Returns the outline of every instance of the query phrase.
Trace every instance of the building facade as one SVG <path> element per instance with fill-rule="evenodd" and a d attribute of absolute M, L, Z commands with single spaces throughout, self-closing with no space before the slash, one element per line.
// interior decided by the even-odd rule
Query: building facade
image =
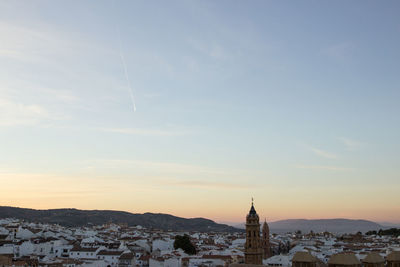
<path fill-rule="evenodd" d="M 253 202 L 248 215 L 246 217 L 246 232 L 245 255 L 245 264 L 251 264 L 262 265 L 263 251 L 260 234 L 260 228 L 259 217 L 254 207 Z"/>

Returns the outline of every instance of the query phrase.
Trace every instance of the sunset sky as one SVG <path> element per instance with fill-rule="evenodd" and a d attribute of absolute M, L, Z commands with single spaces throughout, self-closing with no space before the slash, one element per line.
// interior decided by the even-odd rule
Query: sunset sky
<path fill-rule="evenodd" d="M 162 212 L 184 217 L 206 217 L 217 221 L 242 222 L 249 210 L 252 196 L 259 216 L 270 221 L 292 218 L 351 218 L 400 223 L 400 1 L 97 1 L 3 1 L 0 7 L 0 205 L 47 209 L 53 208 L 108 209 L 135 212 Z"/>

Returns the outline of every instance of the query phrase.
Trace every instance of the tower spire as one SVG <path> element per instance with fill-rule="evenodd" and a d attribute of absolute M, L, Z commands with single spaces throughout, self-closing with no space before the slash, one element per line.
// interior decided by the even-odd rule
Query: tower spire
<path fill-rule="evenodd" d="M 249 213 L 246 217 L 246 232 L 245 255 L 245 264 L 253 264 L 262 265 L 262 257 L 263 253 L 260 235 L 260 228 L 259 217 L 254 207 L 254 200 L 252 196 L 251 201 L 252 201 L 251 206 Z"/>
<path fill-rule="evenodd" d="M 270 257 L 271 256 L 271 252 L 269 236 L 269 228 L 266 219 L 266 217 L 262 227 L 262 240 L 261 238 L 263 253 L 263 258 L 266 259 Z"/>

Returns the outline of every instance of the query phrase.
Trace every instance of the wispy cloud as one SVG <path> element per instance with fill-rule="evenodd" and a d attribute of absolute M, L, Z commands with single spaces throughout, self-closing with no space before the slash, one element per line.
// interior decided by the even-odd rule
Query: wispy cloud
<path fill-rule="evenodd" d="M 340 137 L 336 139 L 340 140 L 344 145 L 345 145 L 348 150 L 355 150 L 363 146 L 363 143 L 362 143 L 358 141 L 343 137 Z"/>
<path fill-rule="evenodd" d="M 332 45 L 322 49 L 322 54 L 323 54 L 340 61 L 347 60 L 353 51 L 354 51 L 355 47 L 354 43 L 349 41 L 347 42 L 343 42 L 335 44 Z"/>
<path fill-rule="evenodd" d="M 309 147 L 309 149 L 317 155 L 321 157 L 327 158 L 330 159 L 336 159 L 337 157 L 336 155 L 326 151 L 312 147 Z"/>
<path fill-rule="evenodd" d="M 123 134 L 137 135 L 150 136 L 181 136 L 190 134 L 193 132 L 186 130 L 171 130 L 153 129 L 133 128 L 100 128 L 98 129 L 105 132 L 109 132 Z"/>
<path fill-rule="evenodd" d="M 145 98 L 156 98 L 161 96 L 161 94 L 159 93 L 144 93 L 143 96 Z"/>
<path fill-rule="evenodd" d="M 193 48 L 194 49 L 205 55 L 209 57 L 217 60 L 226 59 L 228 56 L 226 52 L 222 46 L 216 43 L 211 44 L 192 39 L 191 38 L 188 42 Z"/>
<path fill-rule="evenodd" d="M 6 57 L 11 58 L 18 59 L 22 58 L 22 54 L 21 52 L 14 49 L 0 49 L 0 57 Z"/>
<path fill-rule="evenodd" d="M 115 169 L 122 170 L 126 173 L 134 173 L 135 176 L 145 175 L 150 177 L 172 177 L 176 178 L 180 177 L 185 178 L 189 178 L 198 180 L 207 179 L 230 179 L 230 180 L 238 178 L 243 179 L 247 177 L 265 177 L 266 173 L 255 170 L 251 170 L 236 168 L 223 168 L 208 166 L 185 163 L 169 162 L 156 161 L 121 159 L 93 159 L 85 162 L 86 166 L 97 166 L 96 169 L 103 168 L 102 172 L 106 173 L 108 168 L 111 171 Z"/>
<path fill-rule="evenodd" d="M 44 111 L 47 111 L 48 115 L 53 118 L 55 113 L 63 114 L 67 117 L 72 117 L 74 108 L 87 110 L 94 107 L 98 107 L 106 102 L 101 98 L 105 95 L 110 95 L 110 86 L 106 86 L 112 83 L 114 90 L 120 90 L 117 78 L 110 75 L 99 75 L 100 67 L 91 67 L 98 65 L 97 62 L 103 61 L 105 57 L 113 58 L 113 52 L 104 44 L 93 42 L 88 38 L 83 37 L 77 31 L 72 31 L 49 24 L 37 21 L 30 23 L 22 21 L 14 21 L 0 20 L 0 34 L 2 38 L 0 45 L 0 51 L 1 67 L 5 68 L 0 77 L 1 84 L 0 93 L 0 98 L 4 98 L 20 105 L 20 110 L 28 110 L 33 108 L 32 104 L 36 106 L 35 110 L 32 114 L 38 113 L 40 107 L 40 118 L 44 118 Z M 32 124 L 32 117 L 37 118 L 38 114 L 34 116 L 28 115 L 21 116 L 16 115 L 15 123 L 10 123 L 14 119 L 6 120 L 3 115 L 1 125 L 20 124 Z M 93 94 L 91 88 L 96 88 L 96 94 Z"/>
<path fill-rule="evenodd" d="M 302 169 L 319 170 L 337 171 L 350 171 L 355 169 L 349 168 L 335 166 L 319 165 L 303 165 L 299 164 L 301 165 L 295 165 L 295 168 Z"/>
<path fill-rule="evenodd" d="M 107 179 L 103 179 L 100 177 L 96 177 L 97 183 L 93 183 L 91 179 L 77 175 L 70 175 L 51 173 L 21 172 L 19 171 L 3 169 L 0 166 L 0 178 L 4 183 L 5 193 L 1 197 L 7 196 L 7 195 L 15 197 L 15 192 L 18 192 L 20 196 L 31 195 L 37 197 L 39 191 L 40 198 L 47 197 L 55 197 L 60 198 L 60 196 L 76 195 L 87 196 L 86 194 L 104 194 L 104 192 L 108 192 L 111 188 L 118 189 L 119 185 Z"/>
<path fill-rule="evenodd" d="M 197 165 L 183 163 L 167 162 L 153 161 L 139 160 L 103 159 L 98 160 L 92 160 L 88 163 L 100 164 L 104 167 L 113 168 L 119 168 L 130 167 L 136 169 L 136 170 L 141 169 L 155 171 L 166 174 L 179 174 L 177 173 L 186 174 L 206 174 L 221 175 L 232 174 L 233 171 L 226 170 L 218 168 L 214 168 Z"/>
<path fill-rule="evenodd" d="M 248 184 L 231 183 L 225 182 L 212 182 L 206 181 L 192 180 L 189 180 L 185 181 L 165 181 L 161 182 L 162 184 L 170 186 L 188 187 L 195 188 L 217 189 L 218 190 L 225 189 L 229 190 L 242 189 L 246 189 L 254 187 Z"/>
<path fill-rule="evenodd" d="M 92 166 L 99 166 L 88 171 L 100 172 L 104 175 L 108 175 L 112 172 L 115 178 L 115 170 L 121 171 L 120 178 L 132 181 L 139 181 L 157 186 L 156 187 L 186 188 L 218 190 L 235 190 L 246 189 L 256 187 L 253 183 L 248 183 L 246 178 L 251 177 L 265 177 L 265 174 L 243 169 L 228 169 L 206 166 L 183 163 L 150 161 L 140 160 L 121 160 L 106 159 L 102 160 L 95 160 L 84 162 Z"/>
<path fill-rule="evenodd" d="M 38 123 L 47 121 L 52 120 L 58 120 L 64 118 L 52 113 L 44 107 L 40 105 L 34 104 L 26 104 L 13 101 L 8 99 L 4 99 L 0 98 L 0 126 L 8 126 L 29 125 L 33 125 Z"/>
<path fill-rule="evenodd" d="M 23 23 L 19 24 L 12 22 L 0 21 L 0 34 L 4 37 L 0 45 L 0 57 L 10 58 L 26 62 L 27 61 L 31 61 L 43 63 L 55 63 L 55 66 L 63 65 L 57 60 L 61 58 L 59 57 L 66 59 L 72 55 L 75 56 L 80 52 L 85 52 L 95 50 L 100 50 L 104 52 L 105 50 L 98 45 L 97 46 L 83 38 L 74 32 L 69 32 L 63 31 L 48 24 L 43 24 L 37 23 L 33 24 Z"/>
<path fill-rule="evenodd" d="M 35 27 L 26 27 L 18 25 L 14 23 L 8 23 L 4 21 L 0 21 L 0 33 L 6 37 L 0 45 L 0 57 L 4 57 L 22 61 L 36 61 L 47 62 L 50 60 L 45 56 L 66 48 L 73 42 L 63 37 L 61 33 L 56 31 L 51 31 L 47 28 L 41 26 L 41 28 Z"/>

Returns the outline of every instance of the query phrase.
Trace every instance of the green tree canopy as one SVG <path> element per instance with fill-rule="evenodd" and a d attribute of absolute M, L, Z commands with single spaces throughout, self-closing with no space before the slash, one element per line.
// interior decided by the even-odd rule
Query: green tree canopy
<path fill-rule="evenodd" d="M 189 236 L 185 234 L 185 235 L 182 236 L 180 235 L 175 236 L 174 247 L 176 249 L 180 248 L 186 253 L 190 255 L 192 255 L 196 254 L 196 250 L 195 246 L 191 243 Z"/>
<path fill-rule="evenodd" d="M 400 236 L 400 227 L 399 229 L 397 228 L 392 228 L 384 230 L 380 229 L 378 232 L 378 235 L 387 235 L 396 236 L 394 237 Z"/>

